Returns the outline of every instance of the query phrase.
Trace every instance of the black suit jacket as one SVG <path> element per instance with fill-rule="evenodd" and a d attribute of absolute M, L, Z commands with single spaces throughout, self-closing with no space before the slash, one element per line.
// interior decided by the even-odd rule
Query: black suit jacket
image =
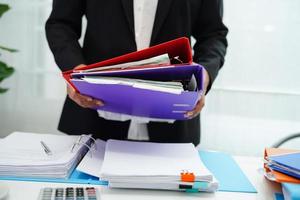
<path fill-rule="evenodd" d="M 133 0 L 54 0 L 52 12 L 46 24 L 46 33 L 49 45 L 54 55 L 57 64 L 62 71 L 69 70 L 80 64 L 90 64 L 131 52 L 136 51 L 136 47 L 134 31 Z M 223 0 L 159 0 L 151 40 L 150 46 L 171 40 L 183 36 L 190 38 L 192 36 L 196 39 L 196 43 L 193 47 L 194 51 L 194 61 L 204 66 L 208 72 L 211 80 L 208 90 L 209 90 L 220 69 L 223 64 L 227 45 L 226 36 L 228 31 L 222 22 Z M 59 125 L 59 130 L 69 134 L 75 134 L 92 133 L 95 137 L 105 139 L 113 138 L 118 139 L 126 139 L 129 126 L 129 121 L 125 122 L 111 121 L 98 117 L 97 112 L 91 109 L 82 108 L 67 97 L 63 109 Z M 199 116 L 193 119 L 185 121 L 177 121 L 173 124 L 151 122 L 148 125 L 149 136 L 151 141 L 160 142 L 193 142 L 196 146 L 200 141 L 200 121 Z M 87 19 L 87 29 L 85 34 L 83 47 L 77 42 L 81 35 L 82 17 L 85 15 Z"/>

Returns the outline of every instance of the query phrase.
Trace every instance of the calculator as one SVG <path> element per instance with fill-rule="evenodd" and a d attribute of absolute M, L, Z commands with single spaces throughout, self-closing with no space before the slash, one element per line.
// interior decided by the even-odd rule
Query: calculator
<path fill-rule="evenodd" d="M 97 189 L 93 187 L 69 187 L 65 188 L 42 188 L 40 192 L 39 199 L 40 200 L 100 200 L 100 198 L 99 193 Z"/>

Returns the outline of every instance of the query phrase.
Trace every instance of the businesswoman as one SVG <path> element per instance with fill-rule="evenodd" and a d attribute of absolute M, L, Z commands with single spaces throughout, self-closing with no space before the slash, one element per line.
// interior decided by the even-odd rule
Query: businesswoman
<path fill-rule="evenodd" d="M 72 69 L 79 66 L 90 64 L 138 50 L 174 39 L 181 37 L 195 38 L 196 42 L 193 48 L 194 52 L 193 61 L 205 66 L 205 91 L 208 92 L 224 62 L 227 45 L 226 37 L 228 30 L 222 21 L 223 9 L 223 0 L 218 0 L 54 0 L 52 13 L 46 23 L 46 33 L 48 42 L 59 68 L 63 71 Z M 77 93 L 67 85 L 67 95 L 58 128 L 60 131 L 70 134 L 79 134 L 88 133 L 102 139 L 131 139 L 146 140 L 156 142 L 191 142 L 198 146 L 200 139 L 200 113 L 205 101 L 205 94 L 200 100 L 194 110 L 187 113 L 188 121 L 176 121 L 172 124 L 163 122 L 151 122 L 147 124 L 140 124 L 130 121 L 123 122 L 101 118 L 92 107 L 102 105 L 106 103 Z M 83 15 L 87 20 L 87 28 L 84 35 L 84 42 L 82 48 L 78 41 L 81 36 Z"/>

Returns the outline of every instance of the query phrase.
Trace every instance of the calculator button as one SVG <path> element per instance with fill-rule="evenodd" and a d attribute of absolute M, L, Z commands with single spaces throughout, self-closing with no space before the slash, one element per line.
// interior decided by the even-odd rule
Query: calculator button
<path fill-rule="evenodd" d="M 64 189 L 62 188 L 56 188 L 55 195 L 55 200 L 63 200 L 64 196 Z"/>
<path fill-rule="evenodd" d="M 91 187 L 87 188 L 86 187 L 86 191 L 88 196 L 88 200 L 97 200 L 96 193 L 96 192 L 95 188 Z"/>
<path fill-rule="evenodd" d="M 66 200 L 74 200 L 74 189 L 72 188 L 66 188 Z"/>
<path fill-rule="evenodd" d="M 41 190 L 41 195 L 40 199 L 43 200 L 51 200 L 53 189 L 51 188 L 45 188 Z"/>
<path fill-rule="evenodd" d="M 84 189 L 82 188 L 76 188 L 76 200 L 84 200 L 85 199 L 84 194 Z"/>

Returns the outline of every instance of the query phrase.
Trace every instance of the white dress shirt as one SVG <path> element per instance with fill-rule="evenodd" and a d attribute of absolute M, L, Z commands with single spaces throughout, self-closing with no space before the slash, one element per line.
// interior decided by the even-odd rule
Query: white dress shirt
<path fill-rule="evenodd" d="M 146 48 L 150 46 L 150 43 L 152 32 L 158 1 L 159 0 L 134 0 L 133 5 L 134 3 L 134 20 L 135 38 L 137 49 L 138 50 L 140 50 Z M 131 120 L 128 133 L 128 139 L 141 140 L 149 140 L 147 125 L 146 123 L 139 123 L 135 121 Z"/>

